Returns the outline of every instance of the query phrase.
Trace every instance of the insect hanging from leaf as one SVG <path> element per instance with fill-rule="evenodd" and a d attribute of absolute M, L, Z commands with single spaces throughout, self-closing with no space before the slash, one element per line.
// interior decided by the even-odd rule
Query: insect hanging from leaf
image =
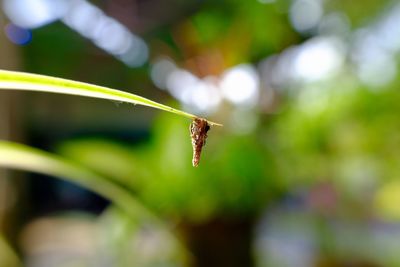
<path fill-rule="evenodd" d="M 202 149 L 206 142 L 207 134 L 210 128 L 210 126 L 207 121 L 207 120 L 200 118 L 195 118 L 190 125 L 190 133 L 192 142 L 193 152 L 193 156 L 192 163 L 194 167 L 198 167 L 202 150 Z"/>

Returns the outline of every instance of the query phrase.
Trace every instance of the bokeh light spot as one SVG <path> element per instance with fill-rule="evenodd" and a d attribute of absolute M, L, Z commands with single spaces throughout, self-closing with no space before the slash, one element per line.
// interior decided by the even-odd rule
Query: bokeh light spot
<path fill-rule="evenodd" d="M 107 52 L 113 55 L 129 66 L 134 67 L 142 66 L 148 60 L 148 47 L 142 38 L 130 32 L 129 29 L 116 20 L 108 16 L 100 9 L 86 0 L 75 0 L 70 2 L 68 12 L 62 17 L 62 21 L 67 25 L 87 38 L 91 39 L 97 46 L 103 49 Z"/>
<path fill-rule="evenodd" d="M 345 56 L 343 46 L 339 40 L 332 38 L 314 38 L 300 47 L 297 55 L 295 56 L 293 64 L 294 77 L 300 79 L 308 81 L 314 81 L 326 78 L 328 77 L 342 66 Z"/>
<path fill-rule="evenodd" d="M 5 33 L 9 40 L 15 44 L 20 45 L 25 45 L 29 43 L 32 39 L 32 34 L 30 30 L 19 27 L 13 24 L 7 24 L 5 28 Z"/>
<path fill-rule="evenodd" d="M 167 87 L 167 80 L 169 75 L 177 68 L 174 63 L 170 60 L 165 58 L 157 60 L 152 66 L 150 75 L 152 80 L 157 87 L 161 89 L 166 89 Z"/>
<path fill-rule="evenodd" d="M 220 86 L 222 91 L 223 96 L 229 101 L 235 104 L 241 104 L 251 106 L 255 105 L 258 97 L 259 89 L 259 78 L 257 73 L 255 69 L 251 65 L 243 64 L 228 70 L 223 74 Z"/>
<path fill-rule="evenodd" d="M 47 24 L 52 22 L 58 19 L 66 12 L 67 6 L 68 1 L 64 0 L 3 0 L 3 8 L 5 13 L 10 19 L 13 23 L 21 27 L 29 29 L 40 27 Z"/>
<path fill-rule="evenodd" d="M 300 32 L 307 31 L 317 26 L 323 14 L 323 10 L 321 4 L 318 0 L 297 0 L 292 4 L 290 11 L 290 19 L 293 26 L 296 30 Z"/>

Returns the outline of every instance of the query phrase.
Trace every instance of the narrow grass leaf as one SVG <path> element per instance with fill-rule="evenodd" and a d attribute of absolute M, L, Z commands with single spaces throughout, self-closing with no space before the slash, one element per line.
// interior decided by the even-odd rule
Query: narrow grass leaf
<path fill-rule="evenodd" d="M 197 118 L 197 116 L 159 103 L 137 95 L 122 91 L 92 84 L 42 75 L 20 72 L 4 70 L 0 70 L 0 89 L 19 90 L 23 90 L 54 93 L 74 95 L 105 99 L 147 106 L 162 110 L 193 119 Z M 215 125 L 220 126 L 222 125 L 214 122 L 209 122 L 210 125 Z"/>

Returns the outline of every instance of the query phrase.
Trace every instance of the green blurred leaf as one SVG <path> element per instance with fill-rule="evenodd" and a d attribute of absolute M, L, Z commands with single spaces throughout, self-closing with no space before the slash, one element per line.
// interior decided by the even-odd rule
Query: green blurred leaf
<path fill-rule="evenodd" d="M 85 187 L 105 197 L 113 202 L 131 215 L 138 218 L 147 218 L 153 220 L 159 220 L 151 213 L 129 193 L 124 188 L 120 187 L 109 180 L 87 169 L 67 160 L 52 154 L 27 146 L 7 141 L 0 141 L 0 166 L 8 168 L 36 172 L 48 175 L 62 178 Z"/>

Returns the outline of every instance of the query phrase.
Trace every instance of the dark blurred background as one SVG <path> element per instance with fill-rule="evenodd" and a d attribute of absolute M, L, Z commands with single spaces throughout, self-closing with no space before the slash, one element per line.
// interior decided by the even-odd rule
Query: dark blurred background
<path fill-rule="evenodd" d="M 211 267 L 215 266 L 302 267 L 391 267 L 400 266 L 400 98 L 398 71 L 400 44 L 400 2 L 393 0 L 130 0 L 2 0 L 0 12 L 0 68 L 55 76 L 107 86 L 133 93 L 185 110 L 224 124 L 212 128 L 198 168 L 191 167 L 191 146 L 187 119 L 144 107 L 80 97 L 37 93 L 0 91 L 0 138 L 19 142 L 54 153 L 92 170 L 123 187 L 166 224 L 162 226 L 144 223 L 128 215 L 88 188 L 83 188 L 55 177 L 0 170 L 0 266 L 56 267 L 63 266 L 166 266 Z"/>

